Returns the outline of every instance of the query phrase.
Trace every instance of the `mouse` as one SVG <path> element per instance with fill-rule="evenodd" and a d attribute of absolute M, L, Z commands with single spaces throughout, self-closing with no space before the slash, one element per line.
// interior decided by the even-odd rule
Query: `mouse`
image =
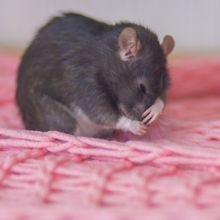
<path fill-rule="evenodd" d="M 17 75 L 16 102 L 26 129 L 44 131 L 56 130 L 78 136 L 105 138 L 111 137 L 117 131 L 130 132 L 135 135 L 144 135 L 163 110 L 166 102 L 166 96 L 170 80 L 167 65 L 167 57 L 174 48 L 175 42 L 171 35 L 166 35 L 160 43 L 156 34 L 147 27 L 131 22 L 121 22 L 113 24 L 106 23 L 78 13 L 69 12 L 53 18 L 40 28 L 22 56 Z"/>

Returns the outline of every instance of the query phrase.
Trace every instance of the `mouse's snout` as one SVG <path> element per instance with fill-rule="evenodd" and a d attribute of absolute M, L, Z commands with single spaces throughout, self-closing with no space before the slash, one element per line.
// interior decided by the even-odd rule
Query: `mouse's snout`
<path fill-rule="evenodd" d="M 133 107 L 133 112 L 136 118 L 141 119 L 142 115 L 153 103 L 153 101 L 151 100 L 146 100 L 139 103 L 135 103 L 137 104 Z"/>
<path fill-rule="evenodd" d="M 133 111 L 136 118 L 141 119 L 141 117 L 145 110 L 147 109 L 148 105 L 149 104 L 143 103 L 138 103 L 133 107 Z"/>

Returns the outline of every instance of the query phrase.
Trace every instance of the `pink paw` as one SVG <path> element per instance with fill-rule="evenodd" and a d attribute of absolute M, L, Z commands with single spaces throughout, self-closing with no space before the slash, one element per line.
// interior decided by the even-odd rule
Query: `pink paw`
<path fill-rule="evenodd" d="M 147 125 L 146 125 L 139 121 L 132 121 L 130 125 L 130 130 L 129 128 L 130 132 L 131 132 L 136 135 L 142 136 L 143 135 L 147 132 Z"/>
<path fill-rule="evenodd" d="M 145 111 L 142 116 L 143 120 L 142 121 L 143 124 L 148 124 L 148 125 L 152 123 L 160 114 L 162 111 L 164 107 L 164 103 L 161 99 L 157 99 L 154 104 Z"/>

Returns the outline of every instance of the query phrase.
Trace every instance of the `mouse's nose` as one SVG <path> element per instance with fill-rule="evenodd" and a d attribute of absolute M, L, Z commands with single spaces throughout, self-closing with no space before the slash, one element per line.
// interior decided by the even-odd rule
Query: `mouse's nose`
<path fill-rule="evenodd" d="M 133 110 L 134 110 L 134 113 L 137 118 L 141 119 L 141 117 L 144 112 L 147 108 L 146 109 L 146 104 L 144 103 L 140 103 L 136 104 L 136 105 Z"/>
<path fill-rule="evenodd" d="M 154 101 L 152 100 L 147 100 L 146 102 L 146 100 L 143 102 L 137 103 L 134 108 L 134 113 L 136 117 L 141 119 L 142 114 L 152 105 Z"/>

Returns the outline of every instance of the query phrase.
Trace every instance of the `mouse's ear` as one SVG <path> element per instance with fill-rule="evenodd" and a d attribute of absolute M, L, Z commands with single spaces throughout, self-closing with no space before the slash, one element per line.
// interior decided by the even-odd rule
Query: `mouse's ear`
<path fill-rule="evenodd" d="M 137 34 L 135 29 L 131 27 L 127 27 L 123 29 L 119 36 L 118 42 L 120 49 L 120 55 L 121 59 L 125 61 L 130 59 L 131 57 L 135 57 L 138 53 L 141 47 L 140 41 L 137 37 Z"/>
<path fill-rule="evenodd" d="M 163 39 L 162 44 L 161 42 L 161 46 L 165 55 L 167 56 L 171 53 L 175 46 L 175 41 L 173 37 L 169 35 L 166 35 Z"/>

